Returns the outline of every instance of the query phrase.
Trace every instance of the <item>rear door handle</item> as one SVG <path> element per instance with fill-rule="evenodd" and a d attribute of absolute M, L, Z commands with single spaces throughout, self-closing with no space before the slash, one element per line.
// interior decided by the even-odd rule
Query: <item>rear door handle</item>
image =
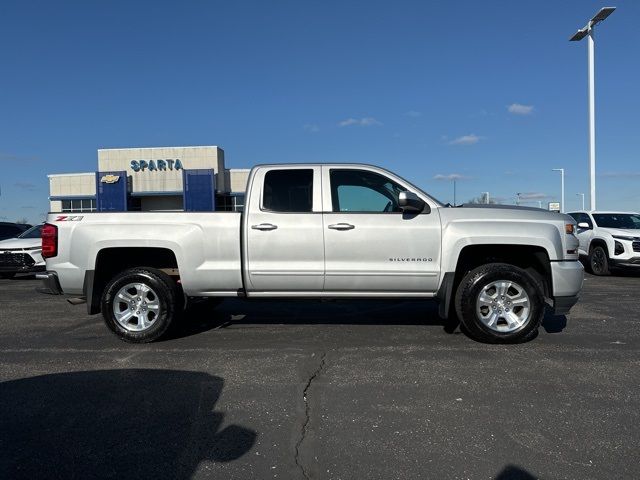
<path fill-rule="evenodd" d="M 252 224 L 251 228 L 256 230 L 267 231 L 274 230 L 278 228 L 277 226 L 269 223 L 261 223 L 263 224 L 253 225 Z"/>
<path fill-rule="evenodd" d="M 328 226 L 329 229 L 340 230 L 350 230 L 355 228 L 355 226 L 347 223 L 338 223 L 336 224 L 332 224 Z"/>

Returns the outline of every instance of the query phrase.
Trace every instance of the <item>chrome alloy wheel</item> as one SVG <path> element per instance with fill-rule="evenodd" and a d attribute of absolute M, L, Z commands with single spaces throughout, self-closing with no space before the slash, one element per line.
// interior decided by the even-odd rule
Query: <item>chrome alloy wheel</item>
<path fill-rule="evenodd" d="M 129 331 L 138 332 L 143 331 L 151 327 L 161 312 L 159 299 L 156 293 L 148 286 L 142 283 L 129 283 L 120 289 L 113 299 L 113 312 L 116 320 L 122 327 Z"/>
<path fill-rule="evenodd" d="M 479 318 L 486 326 L 495 331 L 503 333 L 513 332 L 523 326 L 528 321 L 531 309 L 531 303 L 528 295 L 522 286 L 514 282 L 505 280 L 499 280 L 486 285 L 479 294 L 476 303 L 476 312 Z"/>

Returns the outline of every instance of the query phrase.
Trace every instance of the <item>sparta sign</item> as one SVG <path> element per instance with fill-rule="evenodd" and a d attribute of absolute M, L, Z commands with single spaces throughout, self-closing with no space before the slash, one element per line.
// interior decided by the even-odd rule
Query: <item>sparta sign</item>
<path fill-rule="evenodd" d="M 182 170 L 183 168 L 181 161 L 178 159 L 168 159 L 164 160 L 131 160 L 131 167 L 134 172 L 138 172 L 147 170 L 150 171 L 165 171 Z"/>

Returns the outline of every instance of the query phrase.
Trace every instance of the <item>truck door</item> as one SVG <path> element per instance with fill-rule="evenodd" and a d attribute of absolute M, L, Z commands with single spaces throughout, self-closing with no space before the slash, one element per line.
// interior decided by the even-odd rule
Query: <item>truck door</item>
<path fill-rule="evenodd" d="M 439 212 L 435 207 L 429 213 L 405 214 L 399 209 L 399 193 L 410 189 L 380 172 L 364 169 L 323 166 L 323 173 L 325 260 L 325 292 L 385 292 L 419 294 L 434 293 L 437 289 L 440 271 L 441 230 Z"/>
<path fill-rule="evenodd" d="M 283 292 L 322 292 L 324 280 L 324 249 L 321 192 L 321 167 L 280 166 L 257 169 L 250 186 L 249 204 L 245 208 L 246 214 L 244 228 L 247 285 L 250 293 Z"/>

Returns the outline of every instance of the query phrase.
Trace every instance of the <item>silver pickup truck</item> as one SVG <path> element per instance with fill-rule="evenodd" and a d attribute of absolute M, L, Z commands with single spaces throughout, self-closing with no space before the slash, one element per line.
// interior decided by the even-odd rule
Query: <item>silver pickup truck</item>
<path fill-rule="evenodd" d="M 407 181 L 382 168 L 358 164 L 256 165 L 249 175 L 244 212 L 135 212 L 70 215 L 50 214 L 43 230 L 43 251 L 48 271 L 40 275 L 50 293 L 72 295 L 87 303 L 89 315 L 102 312 L 107 326 L 124 341 L 149 343 L 163 335 L 193 297 L 374 298 L 432 298 L 440 301 L 440 317 L 459 320 L 469 335 L 481 341 L 507 343 L 522 342 L 535 337 L 548 300 L 557 314 L 567 313 L 577 300 L 583 283 L 583 268 L 579 260 L 574 218 L 538 209 L 481 205 L 454 207 L 442 204 Z"/>

